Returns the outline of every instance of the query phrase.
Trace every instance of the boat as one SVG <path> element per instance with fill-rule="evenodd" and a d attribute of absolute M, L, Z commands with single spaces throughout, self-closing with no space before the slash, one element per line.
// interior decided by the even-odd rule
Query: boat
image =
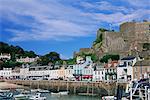
<path fill-rule="evenodd" d="M 29 98 L 29 100 L 46 100 L 46 97 L 42 96 L 41 97 L 41 93 L 36 93 L 35 95 L 31 95 Z"/>
<path fill-rule="evenodd" d="M 0 93 L 9 92 L 11 90 L 4 90 L 0 89 Z"/>
<path fill-rule="evenodd" d="M 50 91 L 49 90 L 39 89 L 31 89 L 32 94 L 33 92 L 37 93 L 35 92 L 45 93 L 49 93 Z"/>
<path fill-rule="evenodd" d="M 125 98 L 122 100 L 150 100 L 150 91 L 149 93 L 150 89 L 150 83 L 149 79 L 141 79 L 139 80 L 130 82 L 128 87 L 126 87 L 127 92 L 126 90 L 126 96 L 122 97 Z"/>
<path fill-rule="evenodd" d="M 6 95 L 2 94 L 0 94 L 0 100 L 12 100 L 13 99 L 13 95 L 14 94 L 10 93 Z"/>
<path fill-rule="evenodd" d="M 38 92 L 43 93 L 49 93 L 50 91 L 49 90 L 39 89 Z"/>
<path fill-rule="evenodd" d="M 67 91 L 62 91 L 64 92 L 59 92 L 61 96 L 62 95 L 68 95 L 70 93 Z"/>
<path fill-rule="evenodd" d="M 114 96 L 104 96 L 103 95 L 102 100 L 116 100 L 116 97 Z"/>
<path fill-rule="evenodd" d="M 32 94 L 34 92 L 38 92 L 38 89 L 31 89 Z"/>
<path fill-rule="evenodd" d="M 14 99 L 17 100 L 28 100 L 30 98 L 26 95 L 22 94 L 17 94 L 19 95 L 14 95 Z"/>
<path fill-rule="evenodd" d="M 30 94 L 31 92 L 32 91 L 25 90 L 21 92 L 23 93 L 21 94 Z"/>
<path fill-rule="evenodd" d="M 51 95 L 68 95 L 70 93 L 67 91 L 64 91 L 60 92 L 51 92 Z"/>

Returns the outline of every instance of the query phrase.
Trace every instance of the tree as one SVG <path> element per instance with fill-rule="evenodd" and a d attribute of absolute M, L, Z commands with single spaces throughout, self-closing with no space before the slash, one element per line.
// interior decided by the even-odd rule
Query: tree
<path fill-rule="evenodd" d="M 51 53 L 44 55 L 48 58 L 49 58 L 50 61 L 54 63 L 59 60 L 60 60 L 60 55 L 56 52 L 49 52 Z"/>
<path fill-rule="evenodd" d="M 108 54 L 104 56 L 100 59 L 100 62 L 104 63 L 108 63 L 108 61 L 109 59 L 114 60 L 119 60 L 121 58 L 119 57 L 121 56 L 117 55 Z"/>
<path fill-rule="evenodd" d="M 50 62 L 49 58 L 45 56 L 41 56 L 37 61 L 38 64 L 43 65 L 48 65 L 49 61 Z"/>
<path fill-rule="evenodd" d="M 33 58 L 37 56 L 33 51 L 25 51 L 23 55 L 21 56 L 26 57 L 28 57 Z"/>
<path fill-rule="evenodd" d="M 144 43 L 143 46 L 144 49 L 149 50 L 150 50 L 150 43 Z"/>
<path fill-rule="evenodd" d="M 68 65 L 71 65 L 76 64 L 76 58 L 71 58 L 73 59 L 69 59 L 66 61 Z"/>

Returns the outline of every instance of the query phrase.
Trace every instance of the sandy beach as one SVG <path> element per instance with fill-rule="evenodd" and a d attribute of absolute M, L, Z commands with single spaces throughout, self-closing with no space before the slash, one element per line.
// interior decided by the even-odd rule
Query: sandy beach
<path fill-rule="evenodd" d="M 18 85 L 5 82 L 0 82 L 0 89 L 19 89 L 26 88 L 23 86 Z"/>

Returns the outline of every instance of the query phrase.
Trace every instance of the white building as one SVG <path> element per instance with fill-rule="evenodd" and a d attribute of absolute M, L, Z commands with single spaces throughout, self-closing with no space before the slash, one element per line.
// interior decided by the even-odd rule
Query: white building
<path fill-rule="evenodd" d="M 20 68 L 20 77 L 21 79 L 25 79 L 26 78 L 30 75 L 29 68 Z"/>
<path fill-rule="evenodd" d="M 6 53 L 2 54 L 2 52 L 0 55 L 0 59 L 9 59 L 7 60 L 11 59 L 11 55 L 9 54 L 4 54 Z"/>
<path fill-rule="evenodd" d="M 105 71 L 105 81 L 108 82 L 113 82 L 117 80 L 117 71 L 118 61 L 109 61 L 108 63 L 104 65 Z"/>
<path fill-rule="evenodd" d="M 12 76 L 12 68 L 5 68 L 2 70 L 0 70 L 0 77 L 3 78 L 11 78 Z"/>
<path fill-rule="evenodd" d="M 135 64 L 137 60 L 135 57 L 124 57 L 126 58 L 122 58 L 119 63 L 119 66 L 117 68 L 117 81 L 120 82 L 127 82 L 135 80 L 133 78 L 133 67 Z"/>
<path fill-rule="evenodd" d="M 65 69 L 65 78 L 68 79 L 73 79 L 75 77 L 73 76 L 74 70 L 70 68 L 69 69 Z"/>
<path fill-rule="evenodd" d="M 74 69 L 74 74 L 73 74 L 76 79 L 80 81 L 81 80 L 92 80 L 93 76 L 93 72 L 94 70 L 93 65 L 93 61 L 92 61 L 90 56 L 86 56 L 86 57 L 85 61 L 79 57 L 77 60 L 77 64 L 75 66 L 74 64 L 73 71 Z"/>
<path fill-rule="evenodd" d="M 17 62 L 25 63 L 29 63 L 37 61 L 39 58 L 40 57 L 30 58 L 29 57 L 23 58 L 21 57 L 20 59 L 16 59 Z"/>
<path fill-rule="evenodd" d="M 104 81 L 105 79 L 105 69 L 104 68 L 100 68 L 94 71 L 93 72 L 93 81 L 99 82 L 100 81 Z"/>

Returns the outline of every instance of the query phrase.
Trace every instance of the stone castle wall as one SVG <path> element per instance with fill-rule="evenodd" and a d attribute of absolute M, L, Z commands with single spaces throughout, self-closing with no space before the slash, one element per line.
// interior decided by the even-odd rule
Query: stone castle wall
<path fill-rule="evenodd" d="M 131 50 L 135 50 L 136 49 L 140 51 L 141 53 L 143 49 L 143 43 L 150 43 L 150 22 L 127 22 L 120 25 L 120 32 L 115 32 L 107 31 L 100 33 L 99 31 L 98 34 L 103 34 L 103 36 L 102 47 L 101 47 L 103 52 L 106 53 L 117 53 L 118 51 L 118 54 L 123 54 L 123 55 L 128 53 L 129 54 Z"/>

